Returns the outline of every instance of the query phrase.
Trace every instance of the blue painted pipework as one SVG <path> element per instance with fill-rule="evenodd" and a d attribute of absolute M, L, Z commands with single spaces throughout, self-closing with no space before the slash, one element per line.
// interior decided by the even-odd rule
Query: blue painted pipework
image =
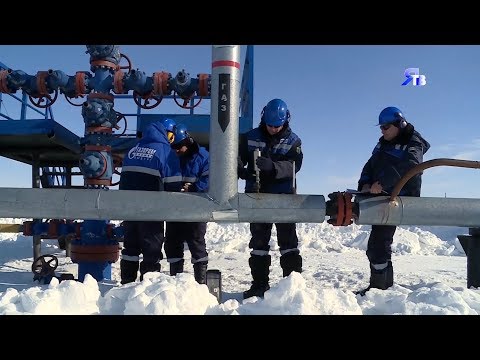
<path fill-rule="evenodd" d="M 90 54 L 90 69 L 92 73 L 83 72 L 70 76 L 59 70 L 48 70 L 45 79 L 45 88 L 49 95 L 57 90 L 71 99 L 80 95 L 88 95 L 82 106 L 82 115 L 85 125 L 85 135 L 80 140 L 68 139 L 76 143 L 66 148 L 81 147 L 82 151 L 79 165 L 87 187 L 108 189 L 114 169 L 111 152 L 112 147 L 126 149 L 133 145 L 132 139 L 122 139 L 112 135 L 119 119 L 118 114 L 114 109 L 114 98 L 135 97 L 131 95 L 111 94 L 115 87 L 115 76 L 119 70 L 119 64 L 122 56 L 118 45 L 87 45 L 86 53 Z M 183 69 L 174 76 L 167 72 L 166 87 L 161 89 L 162 93 L 156 92 L 154 76 L 148 76 L 138 68 L 121 74 L 122 94 L 132 91 L 143 97 L 151 96 L 160 99 L 176 97 L 189 100 L 191 104 L 199 97 L 200 78 L 193 78 Z M 113 227 L 107 220 L 85 220 L 80 227 L 80 237 L 71 243 L 81 250 L 82 246 L 90 250 L 96 246 L 118 245 L 118 240 L 123 234 L 123 227 Z M 21 120 L 26 120 L 26 112 L 27 106 L 44 115 L 44 119 L 54 119 L 50 107 L 46 108 L 44 113 L 27 103 L 27 95 L 40 96 L 37 82 L 39 74 L 30 75 L 20 70 L 11 71 L 6 77 L 6 85 L 10 96 L 22 102 Z M 240 133 L 244 134 L 253 127 L 253 46 L 248 45 L 240 94 Z M 137 131 L 142 129 L 149 122 L 167 116 L 173 117 L 180 123 L 187 124 L 191 132 L 205 135 L 209 133 L 210 115 L 197 115 L 190 109 L 190 115 L 147 115 L 141 113 L 141 107 L 137 106 Z M 78 261 L 78 278 L 82 281 L 87 273 L 91 274 L 96 280 L 111 279 L 111 263 L 107 261 Z M 47 223 L 36 222 L 34 229 L 35 235 L 45 234 Z M 208 75 L 208 87 L 208 96 L 203 93 L 202 97 L 210 100 L 210 75 Z M 63 233 L 73 231 L 66 225 L 58 229 Z M 12 94 L 19 90 L 24 91 L 21 99 Z M 0 63 L 0 69 L 9 69 L 4 64 Z M 0 108 L 0 116 L 11 119 L 8 115 L 2 114 Z M 83 83 L 83 88 L 79 89 L 78 82 Z"/>

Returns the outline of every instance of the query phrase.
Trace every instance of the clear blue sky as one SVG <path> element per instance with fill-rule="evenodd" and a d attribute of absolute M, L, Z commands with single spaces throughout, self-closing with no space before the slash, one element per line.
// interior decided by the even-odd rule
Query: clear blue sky
<path fill-rule="evenodd" d="M 303 140 L 304 162 L 298 177 L 299 194 L 327 194 L 355 187 L 361 170 L 381 134 L 376 126 L 379 112 L 386 106 L 398 106 L 406 117 L 432 145 L 424 160 L 439 158 L 454 158 L 468 160 L 480 160 L 480 128 L 478 117 L 480 113 L 480 46 L 364 45 L 307 45 L 303 46 L 262 45 L 255 46 L 254 67 L 254 125 L 257 125 L 261 108 L 272 98 L 282 98 L 288 105 L 292 115 L 291 127 Z M 144 71 L 149 75 L 156 71 L 166 71 L 174 74 L 183 68 L 194 77 L 199 73 L 211 73 L 211 45 L 180 46 L 136 45 L 121 45 L 120 49 L 133 61 L 134 67 Z M 89 57 L 83 45 L 59 46 L 44 45 L 24 46 L 1 45 L 0 50 L 0 61 L 12 68 L 35 74 L 37 70 L 58 69 L 71 75 L 80 70 L 89 70 Z M 480 174 L 477 169 L 441 167 L 425 170 L 423 177 L 422 196 L 478 198 Z M 0 157 L 0 187 L 31 187 L 31 167 Z M 80 108 L 69 105 L 62 96 L 53 106 L 55 120 L 77 134 L 82 136 L 84 127 Z M 402 86 L 404 69 L 412 67 L 420 68 L 420 73 L 426 76 L 427 84 L 423 86 Z M 5 96 L 1 111 L 15 118 L 20 116 L 20 107 Z M 180 108 L 163 103 L 151 110 L 144 110 L 153 113 L 187 113 Z M 120 111 L 135 112 L 134 100 L 117 100 L 115 107 Z M 210 102 L 200 104 L 200 112 L 209 112 Z M 242 46 L 242 63 L 246 47 Z"/>

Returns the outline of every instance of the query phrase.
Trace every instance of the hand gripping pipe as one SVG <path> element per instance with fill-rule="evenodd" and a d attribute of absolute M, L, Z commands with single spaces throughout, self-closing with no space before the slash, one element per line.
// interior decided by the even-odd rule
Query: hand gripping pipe
<path fill-rule="evenodd" d="M 399 181 L 394 188 L 390 196 L 379 196 L 366 193 L 356 194 L 353 203 L 351 193 L 336 192 L 328 195 L 330 199 L 326 205 L 326 215 L 330 216 L 329 223 L 338 226 L 345 226 L 354 222 L 360 225 L 435 225 L 467 227 L 480 227 L 480 199 L 419 197 L 398 196 L 400 191 L 410 178 L 426 169 L 436 166 L 448 166 L 474 168 L 480 168 L 480 162 L 455 159 L 433 159 L 417 165 L 408 171 Z"/>
<path fill-rule="evenodd" d="M 476 199 L 451 198 L 407 197 L 408 196 L 399 197 L 398 195 L 403 187 L 412 177 L 426 169 L 437 166 L 448 166 L 468 168 L 480 168 L 480 162 L 455 159 L 433 159 L 417 165 L 408 171 L 399 181 L 394 188 L 390 197 L 375 197 L 362 200 L 362 196 L 358 197 L 356 201 L 358 205 L 358 217 L 355 223 L 362 224 L 409 225 L 435 225 L 469 227 L 475 227 L 480 226 L 480 200 Z"/>

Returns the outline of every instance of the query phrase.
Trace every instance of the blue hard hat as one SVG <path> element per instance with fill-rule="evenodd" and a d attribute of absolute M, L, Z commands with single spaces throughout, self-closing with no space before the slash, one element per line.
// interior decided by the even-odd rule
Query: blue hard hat
<path fill-rule="evenodd" d="M 187 130 L 186 126 L 182 124 L 178 124 L 180 125 L 176 126 L 174 141 L 173 140 L 172 146 L 178 145 L 183 142 L 184 142 L 185 139 L 190 139 L 190 135 Z"/>
<path fill-rule="evenodd" d="M 262 121 L 268 125 L 277 127 L 283 125 L 290 120 L 290 113 L 287 107 L 287 105 L 283 100 L 279 99 L 273 99 L 267 103 L 262 112 Z"/>
<path fill-rule="evenodd" d="M 162 122 L 163 126 L 165 127 L 166 131 L 173 132 L 175 132 L 176 124 L 177 123 L 173 120 L 169 118 L 165 118 Z"/>
<path fill-rule="evenodd" d="M 378 125 L 383 125 L 395 123 L 405 119 L 401 110 L 395 107 L 387 107 L 380 112 L 379 116 Z"/>

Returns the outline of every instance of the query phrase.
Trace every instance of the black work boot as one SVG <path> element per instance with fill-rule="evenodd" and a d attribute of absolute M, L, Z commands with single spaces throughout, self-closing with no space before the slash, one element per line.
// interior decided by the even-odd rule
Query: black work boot
<path fill-rule="evenodd" d="M 184 269 L 184 259 L 179 260 L 181 261 L 171 262 L 169 263 L 170 269 L 170 274 L 171 276 L 175 276 L 178 273 L 183 273 Z"/>
<path fill-rule="evenodd" d="M 388 264 L 386 268 L 380 270 L 376 270 L 371 263 L 370 266 L 371 273 L 370 278 L 370 282 L 369 286 L 365 289 L 360 291 L 355 292 L 355 294 L 359 294 L 362 296 L 364 296 L 366 292 L 372 288 L 376 288 L 378 289 L 385 290 L 392 286 L 393 286 L 393 278 L 394 276 L 392 262 L 388 260 Z"/>
<path fill-rule="evenodd" d="M 193 264 L 194 276 L 196 281 L 200 284 L 206 284 L 206 275 L 208 264 L 207 262 L 199 262 Z"/>
<path fill-rule="evenodd" d="M 136 281 L 138 269 L 139 269 L 139 262 L 137 261 L 131 261 L 123 259 L 121 259 L 120 264 L 120 268 L 121 284 L 125 284 Z"/>
<path fill-rule="evenodd" d="M 143 281 L 143 276 L 148 272 L 160 272 L 161 268 L 161 264 L 159 263 L 151 263 L 143 261 L 140 264 L 140 281 Z"/>
<path fill-rule="evenodd" d="M 264 256 L 252 255 L 249 259 L 249 265 L 251 269 L 252 279 L 253 277 L 251 288 L 243 293 L 243 298 L 246 299 L 254 296 L 263 297 L 265 292 L 270 289 L 269 284 L 269 268 L 271 264 L 271 255 Z"/>
<path fill-rule="evenodd" d="M 280 257 L 280 264 L 282 268 L 283 272 L 283 277 L 286 277 L 290 275 L 292 271 L 294 271 L 300 273 L 302 272 L 302 258 L 299 253 L 295 251 L 296 252 L 290 252 L 286 253 Z"/>

